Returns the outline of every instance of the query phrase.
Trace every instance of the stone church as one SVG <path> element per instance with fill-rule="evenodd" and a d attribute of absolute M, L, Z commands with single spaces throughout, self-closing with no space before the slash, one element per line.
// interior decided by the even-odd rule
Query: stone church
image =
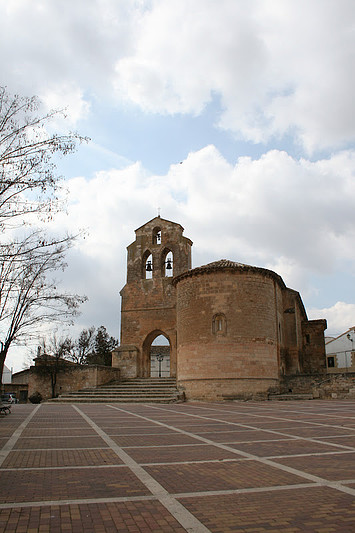
<path fill-rule="evenodd" d="M 277 390 L 284 376 L 318 374 L 326 371 L 324 332 L 327 320 L 309 320 L 299 293 L 287 287 L 279 275 L 270 270 L 226 260 L 222 260 L 191 269 L 192 241 L 183 235 L 182 225 L 163 219 L 159 215 L 137 229 L 135 241 L 128 246 L 127 271 L 127 282 L 120 293 L 122 298 L 121 317 L 121 345 L 113 354 L 112 365 L 120 369 L 122 379 L 155 376 L 168 376 L 176 378 L 178 388 L 185 393 L 187 399 L 212 399 L 258 397 Z"/>

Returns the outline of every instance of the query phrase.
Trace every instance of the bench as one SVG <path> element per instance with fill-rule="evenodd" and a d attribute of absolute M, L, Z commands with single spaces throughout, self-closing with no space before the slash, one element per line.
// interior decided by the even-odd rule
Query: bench
<path fill-rule="evenodd" d="M 4 414 L 6 415 L 11 413 L 11 406 L 12 405 L 8 404 L 1 403 L 0 406 L 0 413 Z"/>

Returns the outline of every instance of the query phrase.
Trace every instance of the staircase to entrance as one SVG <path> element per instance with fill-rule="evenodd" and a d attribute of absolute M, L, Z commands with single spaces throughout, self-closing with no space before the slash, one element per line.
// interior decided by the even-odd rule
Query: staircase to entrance
<path fill-rule="evenodd" d="M 94 388 L 88 388 L 60 395 L 55 401 L 57 402 L 76 403 L 111 403 L 115 402 L 126 403 L 171 403 L 179 401 L 183 401 L 183 395 L 177 390 L 175 378 L 137 378 L 117 382 L 113 382 Z"/>

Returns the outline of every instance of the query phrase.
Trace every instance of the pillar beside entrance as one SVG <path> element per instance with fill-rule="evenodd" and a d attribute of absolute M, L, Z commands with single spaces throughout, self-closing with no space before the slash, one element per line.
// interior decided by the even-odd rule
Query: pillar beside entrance
<path fill-rule="evenodd" d="M 138 354 L 139 352 L 136 346 L 131 345 L 127 345 L 116 348 L 112 353 L 112 367 L 120 368 L 120 375 L 121 379 L 130 379 L 138 377 Z"/>

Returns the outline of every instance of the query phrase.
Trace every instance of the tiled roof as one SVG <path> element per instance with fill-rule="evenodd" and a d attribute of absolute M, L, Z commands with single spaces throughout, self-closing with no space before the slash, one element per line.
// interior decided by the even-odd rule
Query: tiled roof
<path fill-rule="evenodd" d="M 198 268 L 233 268 L 237 267 L 238 268 L 249 267 L 249 265 L 225 259 L 221 259 L 221 260 L 216 261 L 200 267 Z"/>
<path fill-rule="evenodd" d="M 286 288 L 285 284 L 280 276 L 274 272 L 265 268 L 257 267 L 225 259 L 222 259 L 217 261 L 189 270 L 179 275 L 174 278 L 173 283 L 175 285 L 182 279 L 189 277 L 195 276 L 218 271 L 226 270 L 252 272 L 259 273 L 272 278 L 280 284 L 282 288 Z"/>

